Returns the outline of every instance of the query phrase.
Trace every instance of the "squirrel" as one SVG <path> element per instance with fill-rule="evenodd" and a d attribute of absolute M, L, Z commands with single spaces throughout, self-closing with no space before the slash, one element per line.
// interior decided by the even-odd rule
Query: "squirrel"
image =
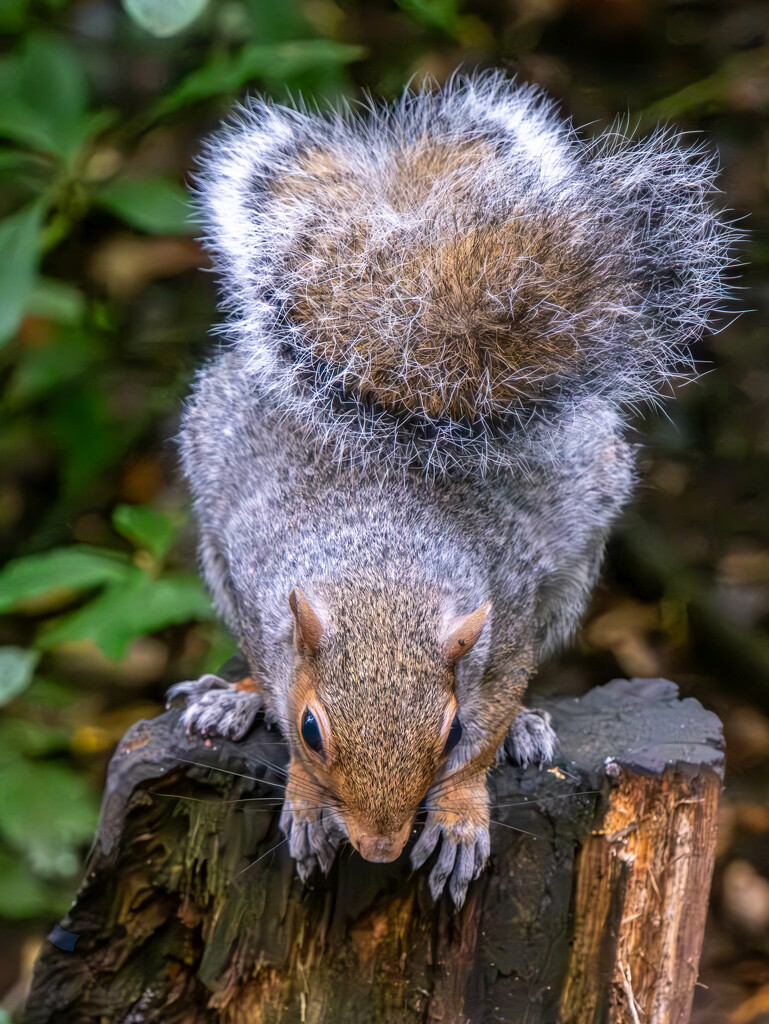
<path fill-rule="evenodd" d="M 538 663 L 573 635 L 599 571 L 607 534 L 635 485 L 635 450 L 626 437 L 627 411 L 657 398 L 669 382 L 694 370 L 689 346 L 708 331 L 725 295 L 735 228 L 713 201 L 716 159 L 669 128 L 636 140 L 618 125 L 591 141 L 581 137 L 541 91 L 495 72 L 478 72 L 358 110 L 317 112 L 250 98 L 206 144 L 195 186 L 209 249 L 223 285 L 223 351 L 200 372 L 180 429 L 181 459 L 197 513 L 201 569 L 221 613 L 249 662 L 250 676 L 236 685 L 212 675 L 171 688 L 170 699 L 185 697 L 184 726 L 191 732 L 244 737 L 260 710 L 283 731 L 291 753 L 281 822 L 302 880 L 317 866 L 327 872 L 345 838 L 367 860 L 386 862 L 402 854 L 421 806 L 427 817 L 410 855 L 416 868 L 438 850 L 428 880 L 434 899 L 447 887 L 457 907 L 490 855 L 487 773 L 499 758 L 546 765 L 557 747 L 549 717 L 521 706 Z"/>

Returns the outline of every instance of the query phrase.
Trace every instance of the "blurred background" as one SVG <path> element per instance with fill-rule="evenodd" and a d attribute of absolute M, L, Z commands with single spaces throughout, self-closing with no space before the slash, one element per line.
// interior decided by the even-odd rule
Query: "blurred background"
<path fill-rule="evenodd" d="M 728 772 L 712 906 L 694 1015 L 696 1024 L 769 1022 L 769 346 L 767 342 L 769 235 L 769 3 L 748 0 L 124 0 L 1 0 L 0 7 L 0 544 L 0 992 L 0 1024 L 19 1009 L 37 946 L 71 901 L 96 822 L 100 792 L 111 750 L 131 722 L 160 712 L 167 685 L 217 668 L 234 650 L 197 579 L 188 503 L 177 472 L 173 436 L 194 369 L 210 349 L 209 327 L 216 320 L 215 289 L 189 217 L 185 187 L 199 143 L 246 88 L 331 101 L 370 92 L 392 98 L 411 77 L 445 79 L 456 66 L 495 65 L 545 87 L 589 136 L 625 114 L 640 132 L 665 119 L 705 134 L 722 155 L 724 201 L 749 229 L 739 304 L 747 313 L 699 348 L 703 377 L 638 427 L 642 473 L 637 499 L 615 534 L 603 581 L 577 645 L 542 671 L 539 686 L 575 693 L 619 675 L 666 675 L 723 717 L 728 737 Z"/>

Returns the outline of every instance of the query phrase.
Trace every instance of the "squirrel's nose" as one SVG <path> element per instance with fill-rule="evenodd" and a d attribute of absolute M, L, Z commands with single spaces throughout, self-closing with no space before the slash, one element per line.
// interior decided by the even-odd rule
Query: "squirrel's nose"
<path fill-rule="evenodd" d="M 391 837 L 365 836 L 360 836 L 358 842 L 359 851 L 364 859 L 375 862 L 393 862 L 400 854 L 404 845 Z"/>
<path fill-rule="evenodd" d="M 400 831 L 390 834 L 373 834 L 366 831 L 347 828 L 352 843 L 364 859 L 374 862 L 387 863 L 397 860 L 410 834 L 410 823 L 407 823 Z"/>

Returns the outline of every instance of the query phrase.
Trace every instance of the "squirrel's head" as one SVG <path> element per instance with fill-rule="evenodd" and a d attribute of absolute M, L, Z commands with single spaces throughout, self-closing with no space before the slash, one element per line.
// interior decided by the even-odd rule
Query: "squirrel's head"
<path fill-rule="evenodd" d="M 480 637 L 490 609 L 489 603 L 446 623 L 437 608 L 417 607 L 416 599 L 388 602 L 379 595 L 356 592 L 347 607 L 334 610 L 332 629 L 324 608 L 313 604 L 297 586 L 288 598 L 294 617 L 295 664 L 288 709 L 292 752 L 302 763 L 344 820 L 351 843 L 366 860 L 388 862 L 397 859 L 409 836 L 418 807 L 463 733 L 455 694 L 454 665 L 471 650 Z"/>

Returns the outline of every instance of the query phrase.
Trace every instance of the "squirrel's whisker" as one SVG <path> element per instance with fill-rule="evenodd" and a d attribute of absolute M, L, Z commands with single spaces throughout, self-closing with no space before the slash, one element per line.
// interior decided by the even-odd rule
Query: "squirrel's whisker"
<path fill-rule="evenodd" d="M 270 812 L 283 807 L 285 801 L 280 797 L 246 797 L 220 800 L 215 797 L 209 799 L 179 794 L 155 792 L 154 796 L 174 799 L 184 801 L 220 805 L 262 802 L 268 803 L 272 806 L 262 808 L 266 812 Z M 316 810 L 333 808 L 338 806 L 330 800 L 325 801 L 314 805 L 304 804 L 305 809 L 311 809 Z"/>
<path fill-rule="evenodd" d="M 500 821 L 496 819 L 490 818 L 489 820 L 490 824 L 494 824 L 538 839 L 546 838 L 538 834 Z M 439 814 L 448 814 L 460 817 L 464 817 L 464 812 L 443 807 L 427 807 L 427 811 L 433 811 Z"/>
<path fill-rule="evenodd" d="M 261 855 L 236 874 L 233 878 L 237 878 L 238 877 L 254 866 L 270 854 L 275 852 L 279 848 L 289 841 L 290 836 L 287 836 L 263 854 Z"/>
<path fill-rule="evenodd" d="M 209 799 L 181 794 L 158 792 L 154 792 L 154 796 L 184 800 L 191 802 L 206 803 L 221 805 L 250 802 L 268 802 L 277 807 L 283 806 L 283 800 L 280 796 L 262 797 L 250 797 L 227 799 L 218 799 L 214 796 Z"/>
<path fill-rule="evenodd" d="M 590 790 L 571 793 L 528 799 L 515 802 L 505 803 L 491 803 L 492 809 L 502 809 L 514 807 L 532 807 L 543 806 L 550 801 L 571 799 L 582 796 L 595 795 L 600 795 L 602 790 Z"/>
<path fill-rule="evenodd" d="M 212 771 L 217 771 L 250 781 L 262 784 L 265 780 L 228 769 L 225 769 L 219 766 L 193 760 L 177 757 L 177 761 L 181 763 L 188 764 L 202 768 L 206 768 Z"/>
<path fill-rule="evenodd" d="M 490 818 L 489 820 L 491 824 L 497 825 L 510 830 L 517 832 L 539 839 L 544 839 L 545 837 L 538 834 L 500 821 L 496 819 Z"/>
<path fill-rule="evenodd" d="M 278 783 L 267 779 L 254 777 L 216 766 L 204 763 L 181 758 L 177 758 L 178 761 L 199 767 L 221 772 L 266 786 L 271 786 L 278 789 L 285 790 L 287 783 L 286 781 Z M 315 789 L 311 790 L 307 787 L 304 791 L 313 795 L 321 789 L 314 783 Z M 293 787 L 297 793 L 302 794 L 303 785 L 294 783 Z"/>
<path fill-rule="evenodd" d="M 288 776 L 288 771 L 286 767 L 278 764 L 260 756 L 250 751 L 249 755 L 256 763 L 273 770 L 284 776 Z"/>

